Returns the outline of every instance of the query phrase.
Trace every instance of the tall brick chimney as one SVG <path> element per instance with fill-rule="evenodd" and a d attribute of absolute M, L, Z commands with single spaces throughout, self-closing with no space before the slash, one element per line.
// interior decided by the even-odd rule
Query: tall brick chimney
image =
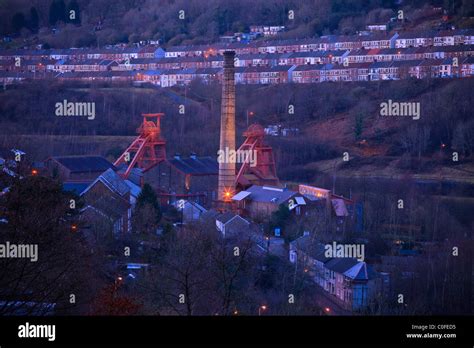
<path fill-rule="evenodd" d="M 223 84 L 222 89 L 221 116 L 220 141 L 220 150 L 227 151 L 236 150 L 235 105 L 235 68 L 234 63 L 235 51 L 224 51 L 224 58 Z M 236 164 L 224 162 L 219 164 L 218 191 L 218 201 L 230 201 L 231 197 L 235 190 L 236 170 Z"/>

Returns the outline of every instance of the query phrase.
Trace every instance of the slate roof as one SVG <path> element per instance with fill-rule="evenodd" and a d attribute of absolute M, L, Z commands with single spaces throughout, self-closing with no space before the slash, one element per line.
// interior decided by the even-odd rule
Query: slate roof
<path fill-rule="evenodd" d="M 367 266 L 365 262 L 360 262 L 358 263 L 348 270 L 344 272 L 344 275 L 352 279 L 357 280 L 365 280 L 369 278 L 369 276 L 367 270 Z"/>
<path fill-rule="evenodd" d="M 78 195 L 86 189 L 89 185 L 89 183 L 64 183 L 63 186 L 63 190 L 65 191 L 72 192 Z"/>
<path fill-rule="evenodd" d="M 236 216 L 236 217 L 229 221 L 226 225 L 226 236 L 239 235 L 243 233 L 248 232 L 250 224 L 248 221 L 241 217 L 237 215 Z"/>
<path fill-rule="evenodd" d="M 130 172 L 128 177 L 128 181 L 130 181 L 134 184 L 140 186 L 141 184 L 141 179 L 143 176 L 143 172 L 140 168 L 134 167 L 136 168 L 132 168 Z M 119 174 L 124 174 L 128 168 L 126 164 L 122 163 L 117 168 L 116 173 Z"/>
<path fill-rule="evenodd" d="M 209 156 L 202 157 L 174 158 L 167 161 L 178 170 L 186 174 L 197 175 L 218 175 L 218 165 L 217 160 Z"/>
<path fill-rule="evenodd" d="M 220 214 L 218 211 L 214 209 L 210 209 L 202 214 L 201 217 L 204 220 L 210 221 L 214 220 L 213 223 L 215 220 Z"/>
<path fill-rule="evenodd" d="M 196 202 L 190 201 L 185 201 L 185 205 L 184 208 L 185 210 L 190 209 L 196 209 L 200 211 L 202 213 L 206 213 L 207 211 L 208 210 Z"/>
<path fill-rule="evenodd" d="M 306 65 L 300 65 L 295 68 L 294 71 L 307 71 L 320 70 L 324 67 L 323 66 L 322 64 L 308 64 Z"/>
<path fill-rule="evenodd" d="M 328 269 L 338 273 L 342 274 L 350 269 L 360 262 L 357 259 L 353 258 L 334 258 L 327 262 L 326 267 Z"/>
<path fill-rule="evenodd" d="M 121 177 L 117 174 L 113 170 L 109 168 L 96 179 L 100 180 L 112 190 L 119 194 L 119 195 L 123 196 L 129 192 L 130 188 Z"/>
<path fill-rule="evenodd" d="M 306 254 L 319 261 L 325 263 L 332 259 L 325 256 L 325 248 L 323 244 L 315 242 L 311 237 L 312 236 L 306 235 L 308 236 L 303 236 L 291 242 L 291 245 L 295 246 L 296 248 L 305 252 Z"/>
<path fill-rule="evenodd" d="M 297 192 L 282 188 L 279 188 L 263 186 L 254 185 L 249 188 L 245 191 L 252 193 L 249 197 L 250 200 L 260 202 L 266 202 L 270 203 L 281 204 L 285 202 L 296 194 Z"/>
<path fill-rule="evenodd" d="M 73 173 L 86 172 L 102 172 L 110 168 L 116 169 L 108 160 L 103 157 L 99 156 L 65 156 L 61 157 L 51 157 L 56 161 L 68 169 Z"/>
<path fill-rule="evenodd" d="M 225 212 L 217 217 L 216 219 L 221 222 L 225 224 L 236 216 L 236 214 L 229 212 Z"/>
<path fill-rule="evenodd" d="M 125 214 L 126 214 L 129 207 L 127 202 L 121 199 L 111 196 L 102 196 L 91 204 L 88 205 L 80 211 L 83 212 L 89 209 L 104 215 L 111 219 L 114 222 L 120 218 Z"/>
<path fill-rule="evenodd" d="M 135 197 L 138 197 L 141 192 L 141 187 L 137 185 L 131 181 L 129 180 L 124 180 L 125 184 L 129 187 L 131 195 Z"/>

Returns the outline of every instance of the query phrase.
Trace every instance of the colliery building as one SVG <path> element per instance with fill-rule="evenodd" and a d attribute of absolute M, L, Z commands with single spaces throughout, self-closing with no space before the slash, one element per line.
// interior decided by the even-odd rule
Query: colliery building
<path fill-rule="evenodd" d="M 192 153 L 188 158 L 177 154 L 172 158 L 161 162 L 154 168 L 150 172 L 145 179 L 154 187 L 158 189 L 158 194 L 161 198 L 163 204 L 172 204 L 178 200 L 184 198 L 201 204 L 207 207 L 216 197 L 216 191 L 218 175 L 218 164 L 215 158 L 208 156 L 202 156 Z"/>
<path fill-rule="evenodd" d="M 55 156 L 48 158 L 45 162 L 45 164 L 50 176 L 57 179 L 66 184 L 72 184 L 85 185 L 84 188 L 109 168 L 116 169 L 113 164 L 103 157 L 99 156 Z"/>

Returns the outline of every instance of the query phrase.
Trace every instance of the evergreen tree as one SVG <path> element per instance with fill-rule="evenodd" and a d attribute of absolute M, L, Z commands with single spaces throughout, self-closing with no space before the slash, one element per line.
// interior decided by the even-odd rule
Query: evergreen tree
<path fill-rule="evenodd" d="M 49 11 L 49 23 L 50 25 L 54 25 L 57 23 L 58 19 L 58 13 L 57 2 L 55 1 L 53 1 L 50 6 Z"/>
<path fill-rule="evenodd" d="M 12 25 L 14 32 L 19 32 L 25 25 L 25 17 L 23 13 L 18 12 L 14 14 L 14 15 L 12 18 Z"/>
<path fill-rule="evenodd" d="M 37 11 L 35 7 L 31 7 L 30 11 L 29 28 L 32 32 L 37 32 L 39 28 L 39 16 Z"/>
<path fill-rule="evenodd" d="M 156 230 L 161 219 L 162 215 L 160 207 L 157 196 L 153 189 L 149 184 L 145 184 L 142 189 L 142 190 L 137 199 L 136 207 L 133 222 L 134 226 L 134 230 L 145 232 L 151 232 Z"/>
<path fill-rule="evenodd" d="M 54 25 L 59 21 L 66 22 L 68 18 L 68 14 L 66 10 L 66 6 L 63 0 L 55 0 L 51 3 L 49 11 L 49 21 L 50 25 Z"/>
<path fill-rule="evenodd" d="M 58 16 L 58 20 L 63 22 L 67 22 L 68 18 L 69 18 L 65 3 L 63 0 L 58 0 L 57 2 Z"/>
<path fill-rule="evenodd" d="M 359 140 L 362 134 L 363 130 L 363 114 L 360 113 L 356 115 L 355 120 L 354 132 L 355 140 Z"/>
<path fill-rule="evenodd" d="M 280 228 L 282 231 L 289 221 L 291 216 L 289 208 L 285 205 L 284 204 L 280 204 L 278 210 L 272 213 L 270 220 L 270 224 L 269 224 L 271 231 L 269 232 L 273 232 L 275 228 Z"/>
<path fill-rule="evenodd" d="M 159 209 L 159 206 L 157 196 L 155 192 L 152 187 L 148 184 L 145 184 L 142 189 L 142 190 L 137 199 L 137 207 L 140 207 L 145 205 L 148 204 L 152 205 L 154 208 Z"/>

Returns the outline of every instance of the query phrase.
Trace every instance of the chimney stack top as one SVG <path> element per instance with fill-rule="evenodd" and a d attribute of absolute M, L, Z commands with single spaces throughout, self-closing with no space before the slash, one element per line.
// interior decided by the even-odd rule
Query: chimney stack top
<path fill-rule="evenodd" d="M 235 51 L 225 51 L 224 54 L 224 68 L 233 68 L 235 67 L 234 60 L 235 55 Z"/>

